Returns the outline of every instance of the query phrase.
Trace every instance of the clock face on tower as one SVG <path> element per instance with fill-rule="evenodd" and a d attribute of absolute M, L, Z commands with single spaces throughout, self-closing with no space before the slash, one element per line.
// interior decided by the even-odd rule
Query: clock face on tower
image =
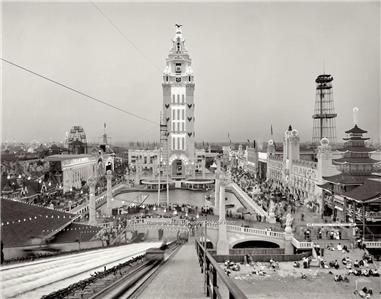
<path fill-rule="evenodd" d="M 181 82 L 181 78 L 177 77 L 176 80 L 176 82 Z"/>

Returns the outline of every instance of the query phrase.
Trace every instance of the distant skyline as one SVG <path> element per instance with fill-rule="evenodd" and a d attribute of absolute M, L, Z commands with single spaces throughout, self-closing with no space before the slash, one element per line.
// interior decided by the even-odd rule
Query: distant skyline
<path fill-rule="evenodd" d="M 380 2 L 310 3 L 293 2 L 287 3 L 101 3 L 34 3 L 10 2 L 2 3 L 3 44 L 2 57 L 142 117 L 158 122 L 162 103 L 162 74 L 175 29 L 174 23 L 183 24 L 183 33 L 192 61 L 195 79 L 195 130 L 197 142 L 227 142 L 229 134 L 232 141 L 256 140 L 261 143 L 269 139 L 272 124 L 275 140 L 281 141 L 289 123 L 299 131 L 302 142 L 312 141 L 312 119 L 315 97 L 315 77 L 324 72 L 334 76 L 333 91 L 336 112 L 337 140 L 341 141 L 345 131 L 353 126 L 352 107 L 359 107 L 359 126 L 368 131 L 373 142 L 380 142 L 380 78 Z M 92 101 L 2 62 L 3 79 L 2 104 L 2 141 L 62 141 L 72 125 L 82 125 L 90 142 L 99 142 L 105 122 L 113 143 L 136 141 L 159 141 L 159 127 Z"/>

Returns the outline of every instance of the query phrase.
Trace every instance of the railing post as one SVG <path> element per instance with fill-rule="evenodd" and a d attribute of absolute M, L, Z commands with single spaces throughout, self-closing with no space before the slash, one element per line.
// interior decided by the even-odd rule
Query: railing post
<path fill-rule="evenodd" d="M 210 296 L 209 285 L 210 285 L 209 280 L 210 282 L 209 273 L 209 269 L 210 263 L 209 265 L 209 261 L 207 258 L 206 263 L 205 271 L 206 277 L 206 296 L 208 297 Z"/>
<path fill-rule="evenodd" d="M 217 283 L 217 274 L 216 270 L 212 265 L 212 299 L 217 299 L 217 294 L 216 289 L 218 288 Z"/>

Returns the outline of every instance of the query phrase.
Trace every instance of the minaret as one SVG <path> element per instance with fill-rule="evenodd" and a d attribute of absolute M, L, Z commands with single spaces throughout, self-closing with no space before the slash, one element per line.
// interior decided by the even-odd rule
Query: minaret
<path fill-rule="evenodd" d="M 312 117 L 313 119 L 313 132 L 312 143 L 319 145 L 321 138 L 327 138 L 332 145 L 336 142 L 336 128 L 335 119 L 337 115 L 334 108 L 334 103 L 332 91 L 332 86 L 333 76 L 326 74 L 322 74 L 324 75 L 319 75 L 315 81 L 317 85 L 316 86 L 316 92 L 314 113 Z"/>
<path fill-rule="evenodd" d="M 194 141 L 195 137 L 194 126 L 194 113 L 195 109 L 194 104 L 194 90 L 195 86 L 194 81 L 193 71 L 191 67 L 191 59 L 185 47 L 185 40 L 182 34 L 181 25 L 176 25 L 176 31 L 175 36 L 172 41 L 172 47 L 166 60 L 166 67 L 163 74 L 163 111 L 164 119 L 168 129 L 169 135 L 168 137 L 169 157 L 171 176 L 185 177 L 193 175 L 195 159 L 195 146 Z M 174 167 L 171 164 L 176 163 Z"/>

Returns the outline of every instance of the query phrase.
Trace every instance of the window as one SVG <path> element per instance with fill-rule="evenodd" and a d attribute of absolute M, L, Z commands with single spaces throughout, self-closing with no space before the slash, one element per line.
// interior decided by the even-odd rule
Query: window
<path fill-rule="evenodd" d="M 173 113 L 172 118 L 174 121 L 176 117 L 176 111 L 174 110 L 172 110 L 172 115 Z"/>
<path fill-rule="evenodd" d="M 177 95 L 177 102 L 175 103 L 180 103 L 180 95 Z"/>
<path fill-rule="evenodd" d="M 181 63 L 176 63 L 176 73 L 179 74 L 181 73 Z"/>
<path fill-rule="evenodd" d="M 173 93 L 172 98 L 172 103 L 175 103 L 175 95 Z"/>
<path fill-rule="evenodd" d="M 185 110 L 182 110 L 182 116 L 181 120 L 185 120 Z"/>
<path fill-rule="evenodd" d="M 177 120 L 180 120 L 180 110 L 177 110 Z"/>
<path fill-rule="evenodd" d="M 189 76 L 189 81 L 191 81 L 191 76 Z M 168 80 L 167 79 L 167 81 L 168 81 Z"/>
<path fill-rule="evenodd" d="M 182 150 L 185 150 L 185 142 L 184 137 L 180 140 L 182 140 Z"/>
<path fill-rule="evenodd" d="M 183 121 L 182 124 L 182 131 L 185 131 L 185 127 L 184 129 L 185 125 Z"/>
<path fill-rule="evenodd" d="M 166 80 L 168 83 L 168 76 L 166 76 Z"/>

